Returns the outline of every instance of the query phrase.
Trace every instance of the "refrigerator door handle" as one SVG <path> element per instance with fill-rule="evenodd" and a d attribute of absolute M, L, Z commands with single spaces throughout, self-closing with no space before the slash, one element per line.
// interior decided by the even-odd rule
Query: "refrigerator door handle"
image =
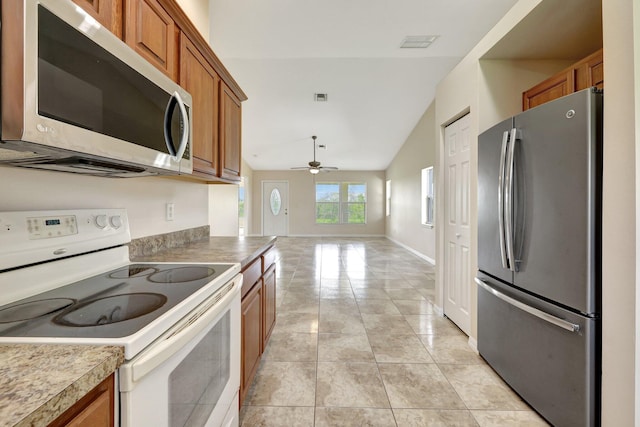
<path fill-rule="evenodd" d="M 476 283 L 488 292 L 507 303 L 542 320 L 562 328 L 568 331 L 576 333 L 580 331 L 580 325 L 572 323 L 535 308 L 527 305 L 504 294 L 493 288 L 485 282 L 476 277 L 474 279 Z"/>
<path fill-rule="evenodd" d="M 515 164 L 515 149 L 517 137 L 517 129 L 514 128 L 510 130 L 508 152 L 506 164 L 507 169 L 505 175 L 504 208 L 505 224 L 504 231 L 506 244 L 507 256 L 509 263 L 509 269 L 515 273 L 517 269 L 515 258 L 513 227 L 513 206 L 514 200 L 513 189 Z"/>
<path fill-rule="evenodd" d="M 498 211 L 500 250 L 502 265 L 503 268 L 508 269 L 509 267 L 506 250 L 505 239 L 504 212 L 504 191 L 505 167 L 507 148 L 509 133 L 510 132 L 506 131 L 503 134 L 502 144 L 500 158 L 500 165 L 498 181 Z"/>

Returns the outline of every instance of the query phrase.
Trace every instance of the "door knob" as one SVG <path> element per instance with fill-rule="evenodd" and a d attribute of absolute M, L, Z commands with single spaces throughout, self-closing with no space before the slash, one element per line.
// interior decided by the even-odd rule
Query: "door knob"
<path fill-rule="evenodd" d="M 456 233 L 456 237 L 459 238 L 461 237 L 461 234 L 460 233 Z"/>

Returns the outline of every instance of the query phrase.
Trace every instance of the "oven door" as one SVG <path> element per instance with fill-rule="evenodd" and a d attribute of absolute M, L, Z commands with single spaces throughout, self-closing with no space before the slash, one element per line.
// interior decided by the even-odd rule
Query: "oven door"
<path fill-rule="evenodd" d="M 163 427 L 238 426 L 238 397 L 240 369 L 240 292 L 243 276 L 238 275 L 156 341 L 135 357 L 121 366 L 119 370 L 120 390 L 120 418 L 122 427 L 152 426 Z"/>

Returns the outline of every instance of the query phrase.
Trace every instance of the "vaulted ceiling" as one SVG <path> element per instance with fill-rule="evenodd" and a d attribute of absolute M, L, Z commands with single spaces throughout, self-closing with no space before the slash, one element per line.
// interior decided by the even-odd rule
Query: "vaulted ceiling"
<path fill-rule="evenodd" d="M 322 164 L 346 170 L 385 170 L 435 96 L 436 85 L 512 6 L 516 0 L 246 0 L 210 0 L 210 34 L 212 47 L 249 97 L 243 104 L 243 158 L 254 170 L 282 170 L 305 165 L 313 158 L 311 135 L 318 135 L 317 143 L 327 146 L 316 154 Z M 405 36 L 438 35 L 428 49 L 400 49 Z M 327 102 L 314 102 L 314 93 L 327 93 Z"/>

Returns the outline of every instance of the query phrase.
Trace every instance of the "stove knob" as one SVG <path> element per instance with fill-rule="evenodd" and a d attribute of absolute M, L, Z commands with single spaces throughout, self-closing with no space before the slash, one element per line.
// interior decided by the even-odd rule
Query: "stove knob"
<path fill-rule="evenodd" d="M 103 229 L 107 226 L 107 215 L 97 215 L 95 218 L 95 224 L 98 228 Z"/>
<path fill-rule="evenodd" d="M 120 228 L 123 224 L 121 216 L 117 215 L 119 216 L 114 216 L 110 217 L 110 223 L 112 227 L 116 229 Z"/>

